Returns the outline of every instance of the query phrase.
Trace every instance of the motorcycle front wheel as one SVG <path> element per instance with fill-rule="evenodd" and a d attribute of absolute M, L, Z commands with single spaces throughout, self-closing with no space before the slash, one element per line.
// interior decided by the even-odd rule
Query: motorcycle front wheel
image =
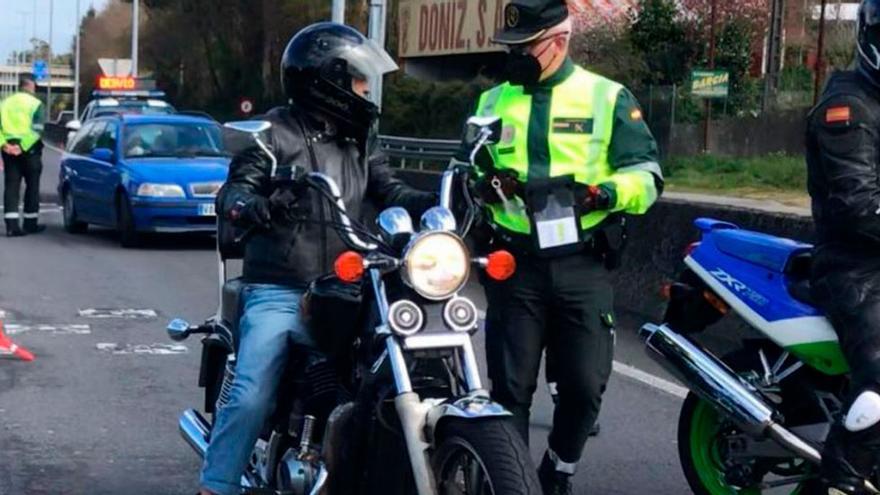
<path fill-rule="evenodd" d="M 527 447 L 517 431 L 509 421 L 502 418 L 489 418 L 481 420 L 469 420 L 449 419 L 441 428 L 437 449 L 432 457 L 439 495 L 542 495 L 536 471 Z"/>

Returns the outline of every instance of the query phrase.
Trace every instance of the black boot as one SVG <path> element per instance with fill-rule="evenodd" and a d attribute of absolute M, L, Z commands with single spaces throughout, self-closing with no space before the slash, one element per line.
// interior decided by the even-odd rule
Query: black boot
<path fill-rule="evenodd" d="M 45 231 L 46 227 L 43 225 L 38 225 L 37 219 L 24 219 L 24 231 L 27 233 L 39 233 Z"/>
<path fill-rule="evenodd" d="M 876 459 L 880 458 L 877 438 L 880 434 L 880 429 L 874 428 L 860 432 L 850 432 L 837 422 L 832 428 L 827 440 L 822 454 L 821 479 L 828 495 L 873 495 L 878 491 L 867 479 L 866 475 L 871 472 Z"/>
<path fill-rule="evenodd" d="M 7 237 L 18 237 L 26 235 L 19 225 L 18 220 L 5 220 L 6 228 L 6 233 Z"/>
<path fill-rule="evenodd" d="M 573 495 L 573 490 L 571 480 L 572 475 L 570 474 L 557 471 L 555 463 L 550 457 L 549 452 L 544 454 L 544 457 L 538 471 L 539 480 L 541 484 L 544 495 Z"/>

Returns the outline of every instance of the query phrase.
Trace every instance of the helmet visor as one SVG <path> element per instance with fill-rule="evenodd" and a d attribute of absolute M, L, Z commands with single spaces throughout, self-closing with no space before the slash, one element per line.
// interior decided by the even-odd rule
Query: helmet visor
<path fill-rule="evenodd" d="M 368 39 L 358 45 L 338 46 L 328 55 L 333 58 L 346 61 L 348 74 L 354 79 L 364 80 L 371 87 L 375 84 L 381 84 L 382 78 L 385 74 L 396 71 L 398 66 L 386 51 L 373 41 Z M 368 94 L 367 98 L 377 104 Z"/>

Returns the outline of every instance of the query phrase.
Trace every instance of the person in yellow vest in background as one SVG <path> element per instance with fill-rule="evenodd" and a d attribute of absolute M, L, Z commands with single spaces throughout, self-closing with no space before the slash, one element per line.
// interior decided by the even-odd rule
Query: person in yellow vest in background
<path fill-rule="evenodd" d="M 632 94 L 620 84 L 579 67 L 567 56 L 572 27 L 564 0 L 514 0 L 504 8 L 505 26 L 494 41 L 508 48 L 506 82 L 481 94 L 476 115 L 502 118 L 501 138 L 480 157 L 476 188 L 485 206 L 485 224 L 491 249 L 505 248 L 517 256 L 516 275 L 503 282 L 484 280 L 487 298 L 487 357 L 493 397 L 512 412 L 521 434 L 528 440 L 529 414 L 544 349 L 554 364 L 558 395 L 548 449 L 538 470 L 545 495 L 573 493 L 571 480 L 598 412 L 612 366 L 616 324 L 609 270 L 617 267 L 626 236 L 624 214 L 644 215 L 662 192 L 663 181 L 657 145 Z"/>
<path fill-rule="evenodd" d="M 36 85 L 32 78 L 22 77 L 19 84 L 19 91 L 0 102 L 0 143 L 4 168 L 4 216 L 7 237 L 15 237 L 43 231 L 46 227 L 38 225 L 39 211 L 39 188 L 42 169 L 42 148 L 41 135 L 44 120 L 43 103 L 35 97 Z M 26 186 L 24 201 L 24 230 L 20 225 L 19 202 L 22 178 Z"/>

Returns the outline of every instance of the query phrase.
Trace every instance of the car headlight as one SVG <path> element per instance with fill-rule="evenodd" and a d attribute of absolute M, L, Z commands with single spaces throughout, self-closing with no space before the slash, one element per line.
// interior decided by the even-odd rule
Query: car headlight
<path fill-rule="evenodd" d="M 471 259 L 463 242 L 458 236 L 448 232 L 430 232 L 413 240 L 404 257 L 405 275 L 405 280 L 418 294 L 427 299 L 434 300 L 441 300 L 452 296 L 464 286 L 468 279 Z"/>
<path fill-rule="evenodd" d="M 140 196 L 174 198 L 181 198 L 185 197 L 184 189 L 180 186 L 175 184 L 164 184 L 144 183 L 139 186 L 137 190 L 137 195 Z"/>

